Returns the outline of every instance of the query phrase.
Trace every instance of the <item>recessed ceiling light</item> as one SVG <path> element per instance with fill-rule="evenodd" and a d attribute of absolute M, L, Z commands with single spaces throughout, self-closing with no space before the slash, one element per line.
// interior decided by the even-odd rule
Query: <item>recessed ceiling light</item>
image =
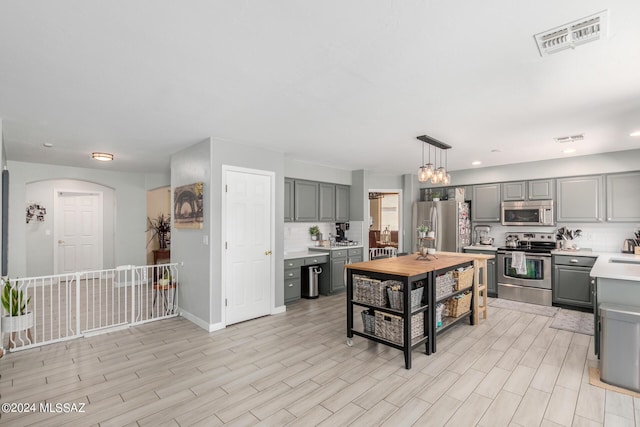
<path fill-rule="evenodd" d="M 113 154 L 107 153 L 97 152 L 93 152 L 91 156 L 93 160 L 94 159 L 100 161 L 112 161 L 114 158 Z"/>
<path fill-rule="evenodd" d="M 53 144 L 51 143 L 43 143 L 43 146 L 47 148 L 52 148 L 53 146 Z"/>
<path fill-rule="evenodd" d="M 630 132 L 630 136 L 635 137 L 640 136 L 640 131 L 635 131 L 631 133 Z"/>
<path fill-rule="evenodd" d="M 568 148 L 564 150 L 563 151 L 564 154 L 568 154 L 575 153 L 576 151 L 576 149 L 574 148 Z"/>
<path fill-rule="evenodd" d="M 480 161 L 473 161 L 471 164 L 475 166 L 478 165 L 482 164 L 482 162 Z"/>

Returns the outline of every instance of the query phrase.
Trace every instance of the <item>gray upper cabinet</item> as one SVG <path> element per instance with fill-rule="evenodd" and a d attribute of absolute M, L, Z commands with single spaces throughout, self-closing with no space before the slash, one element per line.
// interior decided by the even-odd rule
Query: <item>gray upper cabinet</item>
<path fill-rule="evenodd" d="M 319 185 L 317 182 L 294 180 L 294 193 L 295 221 L 304 222 L 318 221 Z"/>
<path fill-rule="evenodd" d="M 502 184 L 502 193 L 504 201 L 522 201 L 526 199 L 526 181 L 520 181 L 518 182 L 508 182 Z"/>
<path fill-rule="evenodd" d="M 294 180 L 289 178 L 285 178 L 284 183 L 284 222 L 292 222 L 295 220 L 294 213 Z"/>
<path fill-rule="evenodd" d="M 604 205 L 603 200 L 603 186 L 604 180 L 602 175 L 591 176 L 564 178 L 557 179 L 557 222 L 602 222 Z"/>
<path fill-rule="evenodd" d="M 349 221 L 350 197 L 350 187 L 345 185 L 335 185 L 335 218 L 336 222 L 345 222 Z"/>
<path fill-rule="evenodd" d="M 501 219 L 501 204 L 501 184 L 496 183 L 494 184 L 489 184 L 473 186 L 473 194 L 472 219 L 473 221 L 492 222 L 499 222 Z"/>
<path fill-rule="evenodd" d="M 612 175 L 607 175 L 606 179 L 607 187 L 607 221 L 616 222 L 636 222 L 640 221 L 640 197 L 638 197 L 640 186 L 640 172 L 627 173 Z"/>
<path fill-rule="evenodd" d="M 540 180 L 528 181 L 528 200 L 543 200 L 554 199 L 555 193 L 555 179 L 546 179 L 544 180 Z"/>
<path fill-rule="evenodd" d="M 318 220 L 321 221 L 328 222 L 335 221 L 336 205 L 336 188 L 335 184 L 319 183 L 319 216 Z"/>

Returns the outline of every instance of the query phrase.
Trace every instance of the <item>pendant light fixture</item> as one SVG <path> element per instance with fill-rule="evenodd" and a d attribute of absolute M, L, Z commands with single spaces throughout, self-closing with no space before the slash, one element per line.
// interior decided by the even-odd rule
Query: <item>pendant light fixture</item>
<path fill-rule="evenodd" d="M 449 185 L 451 181 L 451 178 L 447 170 L 448 165 L 447 160 L 448 160 L 446 150 L 452 148 L 451 146 L 426 135 L 416 137 L 423 142 L 422 157 L 422 162 L 418 174 L 418 180 L 422 183 L 430 180 L 432 184 L 438 184 Z M 435 160 L 436 165 L 438 165 L 438 150 L 440 151 L 440 160 L 439 165 L 436 169 L 430 160 L 431 146 L 434 146 Z M 424 143 L 429 144 L 429 163 L 424 164 Z M 442 153 L 443 149 L 445 152 L 445 160 L 443 164 Z"/>

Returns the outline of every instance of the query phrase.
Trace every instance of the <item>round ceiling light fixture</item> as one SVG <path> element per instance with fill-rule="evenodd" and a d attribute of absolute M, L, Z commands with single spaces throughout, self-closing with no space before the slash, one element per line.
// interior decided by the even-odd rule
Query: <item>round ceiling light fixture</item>
<path fill-rule="evenodd" d="M 566 148 L 568 149 L 564 149 L 563 152 L 565 154 L 569 154 L 577 152 L 575 148 Z"/>
<path fill-rule="evenodd" d="M 482 162 L 480 161 L 474 161 L 471 163 L 474 167 L 475 166 L 482 164 Z"/>
<path fill-rule="evenodd" d="M 114 159 L 114 155 L 109 153 L 97 152 L 93 152 L 91 156 L 91 158 L 99 161 L 111 161 Z"/>

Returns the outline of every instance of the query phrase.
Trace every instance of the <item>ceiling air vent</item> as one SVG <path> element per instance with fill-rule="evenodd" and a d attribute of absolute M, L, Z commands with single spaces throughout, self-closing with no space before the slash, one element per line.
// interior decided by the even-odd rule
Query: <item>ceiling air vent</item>
<path fill-rule="evenodd" d="M 608 13 L 608 9 L 598 13 L 570 23 L 534 35 L 541 56 L 545 56 L 570 48 L 574 48 L 582 44 L 598 40 L 607 35 Z"/>
<path fill-rule="evenodd" d="M 584 134 L 577 134 L 575 135 L 559 137 L 555 137 L 554 140 L 558 143 L 567 143 L 571 142 L 582 141 L 584 138 Z"/>

